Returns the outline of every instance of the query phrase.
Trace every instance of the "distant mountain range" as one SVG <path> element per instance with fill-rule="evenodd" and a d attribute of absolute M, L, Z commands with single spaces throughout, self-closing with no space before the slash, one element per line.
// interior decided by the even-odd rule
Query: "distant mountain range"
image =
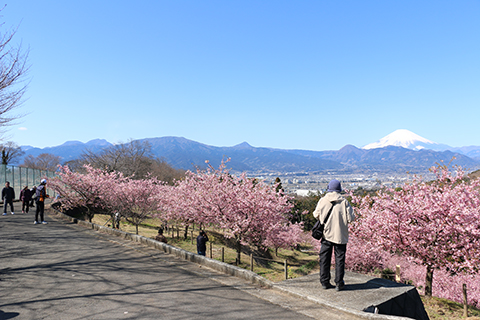
<path fill-rule="evenodd" d="M 206 160 L 216 168 L 223 159 L 231 158 L 228 166 L 235 171 L 245 171 L 255 173 L 297 173 L 326 172 L 331 171 L 348 173 L 361 172 L 423 172 L 433 165 L 443 161 L 446 165 L 454 158 L 453 164 L 459 165 L 468 170 L 480 168 L 480 147 L 451 148 L 445 145 L 438 144 L 418 136 L 407 130 L 398 130 L 374 143 L 358 148 L 352 145 L 347 145 L 337 151 L 288 150 L 269 148 L 253 147 L 245 142 L 232 147 L 215 147 L 179 137 L 167 137 L 139 139 L 150 143 L 154 155 L 165 160 L 175 168 L 190 169 L 197 167 L 205 167 Z M 97 139 L 84 143 L 77 141 L 69 141 L 59 146 L 40 149 L 29 146 L 22 146 L 25 156 L 30 155 L 36 156 L 42 153 L 50 153 L 61 157 L 64 163 L 76 159 L 87 149 L 96 152 L 113 145 L 104 139 Z"/>
<path fill-rule="evenodd" d="M 48 153 L 56 155 L 61 157 L 64 163 L 76 159 L 81 155 L 83 151 L 88 149 L 95 152 L 100 151 L 104 148 L 113 145 L 107 141 L 103 139 L 96 139 L 85 143 L 78 141 L 68 141 L 58 146 L 42 148 L 38 148 L 30 146 L 20 146 L 25 153 L 24 157 L 30 155 L 37 156 L 42 153 Z M 23 157 L 17 162 L 22 163 L 23 161 Z"/>

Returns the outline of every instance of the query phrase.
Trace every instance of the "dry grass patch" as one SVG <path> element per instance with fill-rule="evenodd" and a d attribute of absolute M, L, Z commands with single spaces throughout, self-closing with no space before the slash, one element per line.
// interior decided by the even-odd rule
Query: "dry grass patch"
<path fill-rule="evenodd" d="M 469 317 L 465 318 L 463 315 L 463 304 L 451 301 L 446 299 L 434 297 L 427 297 L 423 296 L 421 297 L 428 315 L 431 320 L 452 320 L 459 319 L 480 320 L 480 310 L 471 306 L 468 307 L 468 313 Z"/>

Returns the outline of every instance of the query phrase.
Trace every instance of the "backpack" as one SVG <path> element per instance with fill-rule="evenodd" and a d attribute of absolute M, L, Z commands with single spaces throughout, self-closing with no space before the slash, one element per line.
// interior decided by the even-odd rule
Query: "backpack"
<path fill-rule="evenodd" d="M 36 188 L 35 196 L 34 199 L 38 202 L 43 202 L 44 200 L 44 198 L 45 190 L 43 185 L 40 185 L 40 186 Z"/>
<path fill-rule="evenodd" d="M 320 220 L 317 220 L 317 221 L 311 231 L 312 231 L 312 237 L 318 240 L 322 239 L 325 225 L 329 218 L 331 213 L 334 206 L 334 203 L 332 203 L 332 206 L 327 214 L 327 215 L 323 223 L 320 222 Z"/>

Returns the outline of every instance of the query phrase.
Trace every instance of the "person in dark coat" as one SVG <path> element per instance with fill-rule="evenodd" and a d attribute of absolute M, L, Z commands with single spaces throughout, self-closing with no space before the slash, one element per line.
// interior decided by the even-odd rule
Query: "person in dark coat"
<path fill-rule="evenodd" d="M 46 179 L 42 179 L 40 184 L 36 189 L 36 195 L 35 199 L 36 205 L 36 211 L 34 224 L 47 224 L 47 223 L 44 219 L 44 203 L 45 199 L 49 197 L 46 193 L 46 183 L 47 183 Z M 40 214 L 40 220 L 38 219 Z"/>
<path fill-rule="evenodd" d="M 22 213 L 27 213 L 29 212 L 30 202 L 32 200 L 32 196 L 33 194 L 32 190 L 27 187 L 29 186 L 26 186 L 21 190 L 20 195 L 20 199 L 22 202 Z"/>
<path fill-rule="evenodd" d="M 36 186 L 33 186 L 31 190 L 30 188 L 31 194 L 32 195 L 31 198 L 30 205 L 28 206 L 32 207 L 36 207 L 34 205 L 34 201 L 35 201 L 34 197 L 36 194 Z"/>
<path fill-rule="evenodd" d="M 197 254 L 205 256 L 206 254 L 206 242 L 209 241 L 207 234 L 202 230 L 199 235 L 196 239 L 197 245 Z"/>
<path fill-rule="evenodd" d="M 163 230 L 161 227 L 158 231 L 158 233 L 156 237 L 155 236 L 155 240 L 161 242 L 168 243 L 167 239 L 163 234 Z"/>
<path fill-rule="evenodd" d="M 5 187 L 2 190 L 2 199 L 4 203 L 4 210 L 3 215 L 6 215 L 7 210 L 7 206 L 10 205 L 11 213 L 13 216 L 14 212 L 13 201 L 15 198 L 15 193 L 14 188 L 10 187 L 10 183 L 8 181 L 5 183 Z"/>

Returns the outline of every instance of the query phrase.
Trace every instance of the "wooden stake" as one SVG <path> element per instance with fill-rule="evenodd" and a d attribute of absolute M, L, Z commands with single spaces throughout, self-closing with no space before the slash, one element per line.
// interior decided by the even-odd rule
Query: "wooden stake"
<path fill-rule="evenodd" d="M 401 267 L 400 265 L 396 265 L 396 270 L 395 281 L 397 282 L 401 282 Z"/>
<path fill-rule="evenodd" d="M 288 278 L 288 267 L 287 260 L 284 260 L 284 266 L 285 280 L 289 279 Z"/>
<path fill-rule="evenodd" d="M 253 253 L 251 253 L 250 256 L 250 270 L 253 271 L 254 267 L 253 262 L 254 264 Z"/>
<path fill-rule="evenodd" d="M 224 262 L 224 247 L 222 247 L 221 250 L 221 261 Z"/>

